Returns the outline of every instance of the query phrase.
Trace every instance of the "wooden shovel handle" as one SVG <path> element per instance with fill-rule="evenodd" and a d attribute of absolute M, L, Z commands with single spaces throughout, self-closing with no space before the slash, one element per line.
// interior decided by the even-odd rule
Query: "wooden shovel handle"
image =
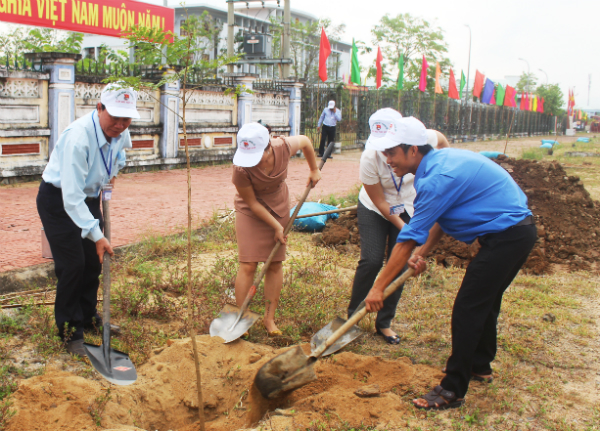
<path fill-rule="evenodd" d="M 361 320 L 367 313 L 366 308 L 363 301 L 362 308 L 358 310 L 339 328 L 322 344 L 315 350 L 311 357 L 318 358 L 332 345 L 353 326 Z M 385 290 L 383 294 L 383 299 L 386 299 L 404 283 L 410 277 L 414 274 L 414 268 L 410 268 L 389 285 Z"/>

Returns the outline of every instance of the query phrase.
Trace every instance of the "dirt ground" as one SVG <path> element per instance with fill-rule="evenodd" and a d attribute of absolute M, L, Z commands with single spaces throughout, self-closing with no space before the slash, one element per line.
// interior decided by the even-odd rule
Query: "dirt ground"
<path fill-rule="evenodd" d="M 226 431 L 244 428 L 255 424 L 269 411 L 277 413 L 270 420 L 276 424 L 272 429 L 283 429 L 287 426 L 304 429 L 313 421 L 322 419 L 325 413 L 338 415 L 352 425 L 384 418 L 387 423 L 403 422 L 409 406 L 401 401 L 401 397 L 410 390 L 425 390 L 432 380 L 441 378 L 441 373 L 431 367 L 413 364 L 406 357 L 394 361 L 345 353 L 318 362 L 315 367 L 320 379 L 271 403 L 264 400 L 252 385 L 257 371 L 267 360 L 284 351 L 239 340 L 230 344 L 223 344 L 221 339 L 204 335 L 197 338 L 202 360 L 204 408 L 208 431 Z M 173 342 L 169 347 L 158 349 L 149 361 L 138 369 L 138 381 L 132 386 L 110 386 L 102 381 L 92 380 L 58 368 L 48 369 L 44 375 L 24 380 L 13 398 L 13 408 L 18 412 L 8 426 L 7 431 L 92 430 L 97 429 L 90 412 L 106 399 L 101 416 L 101 427 L 111 429 L 180 430 L 195 430 L 198 416 L 193 356 L 190 338 Z M 378 385 L 378 394 L 369 398 L 360 398 L 355 393 L 358 389 L 373 385 Z"/>

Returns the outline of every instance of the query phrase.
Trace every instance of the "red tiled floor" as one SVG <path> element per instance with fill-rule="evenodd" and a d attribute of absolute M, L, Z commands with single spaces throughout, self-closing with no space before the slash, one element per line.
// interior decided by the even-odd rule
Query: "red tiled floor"
<path fill-rule="evenodd" d="M 187 225 L 187 199 L 186 170 L 176 170 L 139 173 L 121 175 L 118 179 L 111 203 L 112 243 L 117 246 L 136 242 L 142 234 L 151 232 L 164 234 L 180 230 Z M 48 262 L 41 257 L 41 222 L 37 213 L 35 201 L 39 184 L 37 182 L 0 187 L 0 272 Z M 213 211 L 225 208 L 232 208 L 235 189 L 231 182 L 231 164 L 192 169 L 192 208 L 194 223 L 211 217 Z M 327 162 L 323 169 L 323 179 L 309 195 L 309 201 L 331 194 L 343 195 L 351 191 L 358 182 L 358 171 L 360 152 L 347 152 Z M 294 201 L 304 190 L 308 174 L 306 162 L 301 159 L 291 161 L 287 182 Z"/>

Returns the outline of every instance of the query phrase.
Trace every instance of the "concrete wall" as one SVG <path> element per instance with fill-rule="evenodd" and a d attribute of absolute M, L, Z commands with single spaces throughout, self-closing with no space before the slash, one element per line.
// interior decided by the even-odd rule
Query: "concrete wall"
<path fill-rule="evenodd" d="M 48 141 L 50 134 L 50 130 L 48 126 L 48 85 L 49 75 L 44 73 L 17 71 L 5 73 L 3 78 L 0 74 L 0 182 L 2 178 L 23 175 L 35 175 L 41 173 L 48 160 Z"/>

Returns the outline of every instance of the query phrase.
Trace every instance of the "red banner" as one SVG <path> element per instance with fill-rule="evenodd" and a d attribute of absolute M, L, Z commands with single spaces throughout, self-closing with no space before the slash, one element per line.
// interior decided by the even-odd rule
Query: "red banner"
<path fill-rule="evenodd" d="M 75 0 L 0 0 L 0 21 L 86 33 L 117 37 L 134 25 L 158 28 L 173 32 L 174 28 L 174 9 L 130 0 L 93 0 L 89 1 Z"/>

